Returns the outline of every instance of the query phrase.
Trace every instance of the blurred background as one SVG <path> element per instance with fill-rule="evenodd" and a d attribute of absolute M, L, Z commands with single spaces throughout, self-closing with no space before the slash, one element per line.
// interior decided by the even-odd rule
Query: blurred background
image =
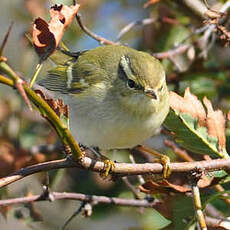
<path fill-rule="evenodd" d="M 200 98 L 206 96 L 213 101 L 214 105 L 226 112 L 230 109 L 230 80 L 230 50 L 223 41 L 216 36 L 205 37 L 203 32 L 197 30 L 204 27 L 204 11 L 205 7 L 202 1 L 163 0 L 159 1 L 137 0 L 82 0 L 77 2 L 81 4 L 80 11 L 84 24 L 94 32 L 112 41 L 116 41 L 121 30 L 130 23 L 150 18 L 154 18 L 156 22 L 145 25 L 139 23 L 119 39 L 121 43 L 137 49 L 152 53 L 167 51 L 173 49 L 179 45 L 189 44 L 189 49 L 182 53 L 162 61 L 166 71 L 169 89 L 182 94 L 187 86 L 190 86 L 191 91 Z M 35 111 L 29 111 L 19 94 L 6 86 L 0 85 L 0 177 L 4 176 L 27 165 L 65 157 L 60 151 L 53 151 L 46 153 L 34 150 L 34 146 L 59 143 L 53 128 Z M 68 225 L 67 229 L 72 230 L 100 229 L 121 230 L 162 229 L 168 225 L 167 229 L 183 229 L 188 222 L 187 218 L 194 215 L 190 197 L 175 195 L 169 197 L 159 196 L 168 206 L 158 210 L 121 207 L 117 207 L 110 205 L 98 205 L 93 208 L 93 213 L 88 219 L 79 215 Z M 10 24 L 14 23 L 4 54 L 12 68 L 26 80 L 31 79 L 39 59 L 24 34 L 30 32 L 34 18 L 39 17 L 49 20 L 49 8 L 54 4 L 63 4 L 70 5 L 73 1 L 25 0 L 0 0 L 0 42 L 3 40 Z M 14 230 L 16 226 L 18 230 L 36 229 L 55 230 L 60 228 L 79 206 L 79 201 L 65 201 L 43 202 L 37 202 L 32 205 L 23 205 L 1 208 L 0 223 L 0 229 Z M 120 179 L 115 181 L 103 180 L 98 174 L 78 169 L 64 169 L 49 172 L 51 190 L 62 192 L 75 192 L 93 195 L 100 195 L 133 198 L 132 194 Z M 41 193 L 44 180 L 46 173 L 39 173 L 12 184 L 0 190 L 0 195 L 2 199 Z M 77 51 L 89 49 L 99 46 L 100 44 L 82 32 L 75 20 L 65 34 L 63 41 L 72 51 Z M 149 145 L 168 154 L 172 160 L 177 160 L 172 151 L 164 146 L 163 142 L 165 136 L 160 134 L 147 142 Z M 214 203 L 228 216 L 229 208 L 221 200 Z M 121 153 L 116 156 L 117 162 L 129 162 L 128 154 Z M 207 1 L 213 7 L 218 10 L 225 1 L 214 1 Z M 39 77 L 44 76 L 47 70 L 53 66 L 48 59 Z M 134 155 L 138 162 L 144 162 L 152 158 Z M 139 185 L 137 178 L 132 178 L 131 182 L 135 185 Z M 199 8 L 195 10 L 191 5 L 192 1 Z M 169 224 L 171 219 L 173 226 Z"/>

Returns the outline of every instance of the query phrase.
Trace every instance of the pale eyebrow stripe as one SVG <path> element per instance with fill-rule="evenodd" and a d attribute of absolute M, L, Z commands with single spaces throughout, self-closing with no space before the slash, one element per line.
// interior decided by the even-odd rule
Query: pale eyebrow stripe
<path fill-rule="evenodd" d="M 122 56 L 120 60 L 120 64 L 122 68 L 126 75 L 126 77 L 132 80 L 136 81 L 136 79 L 132 72 L 131 68 L 129 64 L 130 63 L 128 58 L 127 58 L 124 56 Z"/>

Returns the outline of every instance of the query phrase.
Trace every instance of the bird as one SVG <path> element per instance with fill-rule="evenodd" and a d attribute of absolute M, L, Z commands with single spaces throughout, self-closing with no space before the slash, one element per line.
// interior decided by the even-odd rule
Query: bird
<path fill-rule="evenodd" d="M 141 144 L 155 134 L 165 119 L 169 111 L 169 96 L 166 81 L 165 71 L 160 61 L 149 54 L 126 46 L 118 45 L 106 45 L 82 52 L 78 52 L 69 60 L 52 68 L 45 77 L 37 83 L 49 90 L 56 92 L 58 97 L 60 97 L 69 105 L 70 115 L 70 131 L 78 142 L 87 147 L 97 147 L 102 150 L 123 149 L 129 149 Z"/>

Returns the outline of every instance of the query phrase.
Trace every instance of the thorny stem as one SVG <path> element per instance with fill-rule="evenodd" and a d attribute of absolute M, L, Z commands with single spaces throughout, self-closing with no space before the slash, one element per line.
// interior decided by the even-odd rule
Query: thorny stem
<path fill-rule="evenodd" d="M 13 26 L 13 22 L 12 21 L 5 36 L 0 48 L 0 57 L 2 57 L 4 49 L 6 45 L 8 39 Z"/>
<path fill-rule="evenodd" d="M 72 150 L 73 158 L 76 160 L 80 160 L 83 156 L 83 155 L 78 144 L 73 137 L 70 132 L 61 121 L 57 115 L 47 103 L 39 96 L 28 86 L 25 84 L 23 84 L 23 88 L 28 96 L 30 100 L 31 100 L 41 113 L 43 115 L 47 116 L 51 124 L 55 127 L 60 138 L 64 146 L 65 145 L 70 146 L 71 150 Z M 2 64 L 3 62 L 0 62 L 0 69 L 3 70 L 7 70 L 5 69 L 9 70 L 3 72 L 7 72 L 7 75 L 14 79 L 18 80 L 20 79 L 14 71 L 10 68 L 7 69 L 6 67 L 9 67 L 5 62 L 3 66 Z M 13 81 L 7 78 L 2 75 L 0 75 L 0 82 L 9 86 L 13 88 L 15 85 Z"/>

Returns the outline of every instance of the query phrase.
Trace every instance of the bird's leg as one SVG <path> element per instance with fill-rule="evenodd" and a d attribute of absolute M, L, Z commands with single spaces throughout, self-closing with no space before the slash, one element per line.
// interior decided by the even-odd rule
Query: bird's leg
<path fill-rule="evenodd" d="M 148 153 L 149 153 L 159 159 L 160 162 L 163 166 L 163 177 L 164 179 L 169 177 L 171 173 L 171 170 L 169 166 L 170 160 L 170 158 L 169 157 L 158 152 L 147 147 L 140 145 L 142 146 L 138 146 L 139 149 Z"/>
<path fill-rule="evenodd" d="M 97 147 L 93 147 L 89 148 L 96 156 L 104 162 L 105 167 L 105 171 L 102 173 L 101 174 L 102 177 L 105 178 L 109 175 L 109 171 L 113 168 L 115 167 L 115 166 L 114 162 L 107 157 L 100 153 L 99 148 Z"/>

